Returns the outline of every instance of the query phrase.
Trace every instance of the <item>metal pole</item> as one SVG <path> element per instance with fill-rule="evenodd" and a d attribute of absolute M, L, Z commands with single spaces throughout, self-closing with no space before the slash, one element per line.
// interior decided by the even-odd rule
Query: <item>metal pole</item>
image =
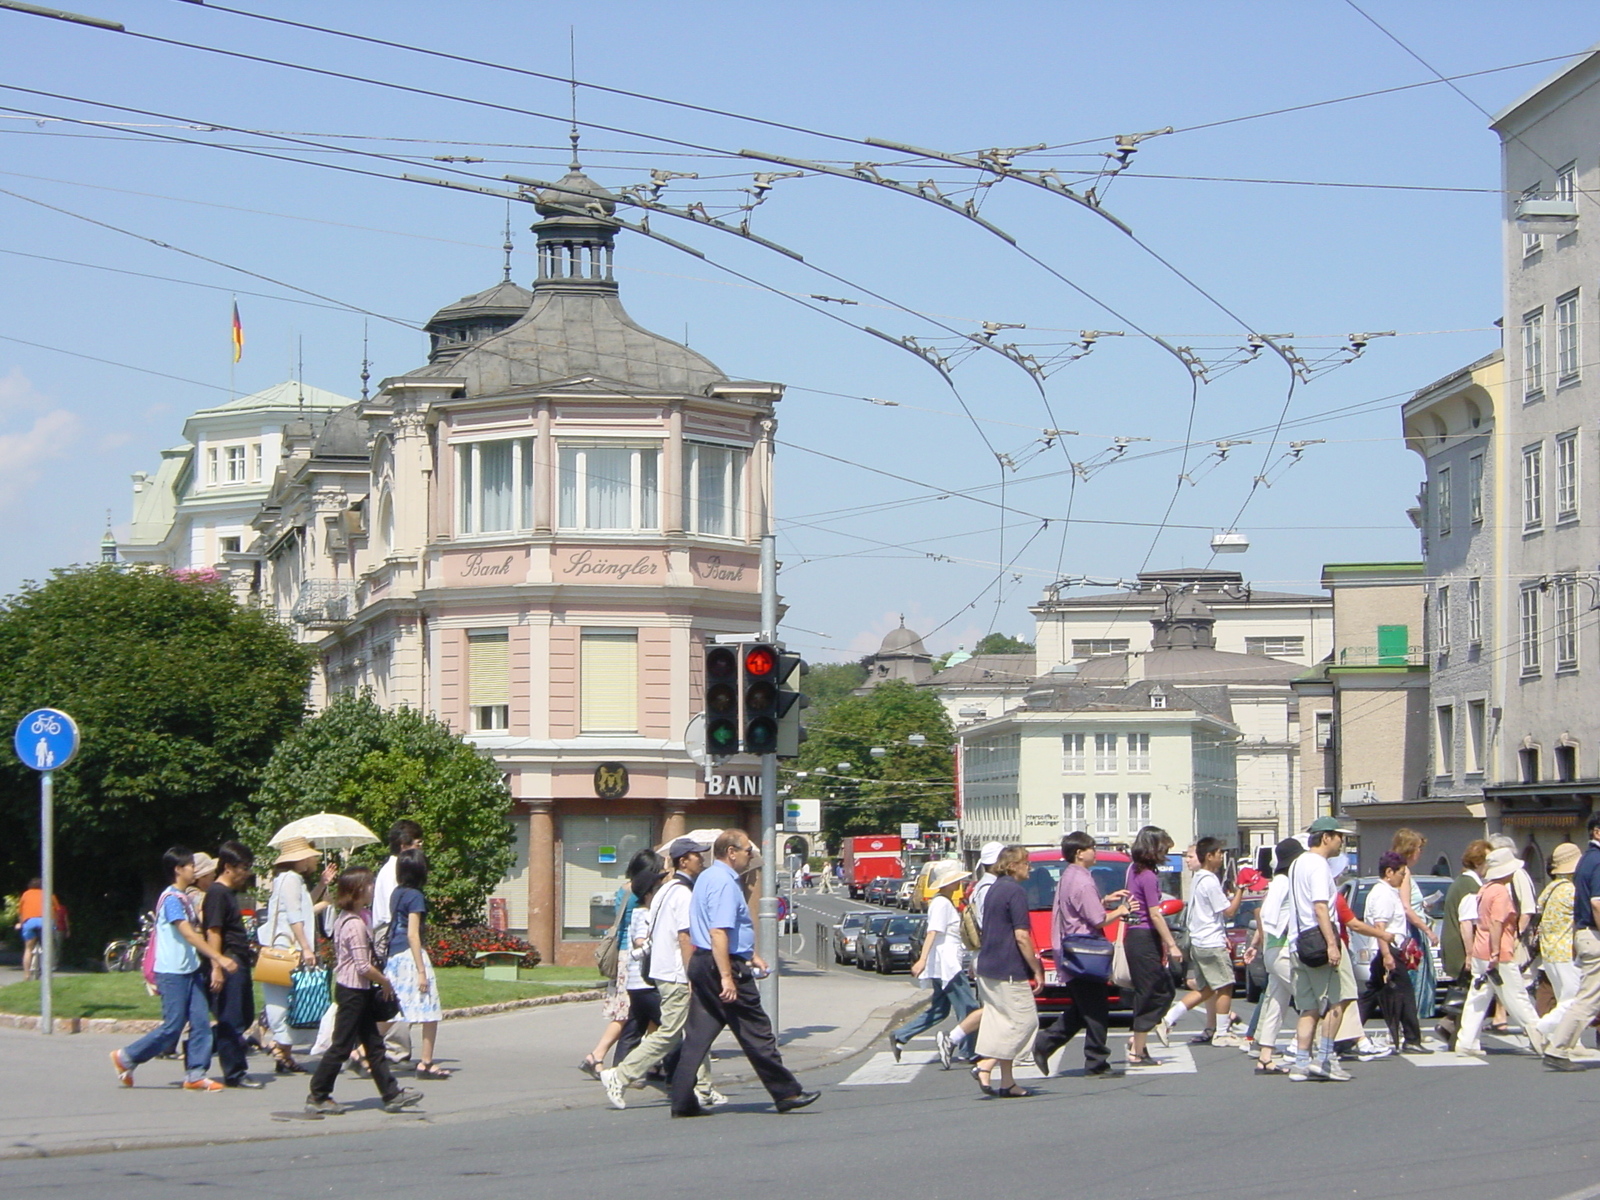
<path fill-rule="evenodd" d="M 779 866 L 777 828 L 777 754 L 763 754 L 761 758 L 761 812 L 763 865 L 758 916 L 758 949 L 772 971 L 760 984 L 761 1002 L 775 1030 L 780 1029 L 778 1011 L 779 987 L 777 870 Z M 764 641 L 775 641 L 777 629 L 777 600 L 775 536 L 769 528 L 760 542 L 761 634 Z"/>
<path fill-rule="evenodd" d="M 40 775 L 41 874 L 43 897 L 43 919 L 40 943 L 41 954 L 40 1031 L 47 1036 L 53 1033 L 52 985 L 55 943 L 55 924 L 53 842 L 53 771 L 45 770 Z"/>

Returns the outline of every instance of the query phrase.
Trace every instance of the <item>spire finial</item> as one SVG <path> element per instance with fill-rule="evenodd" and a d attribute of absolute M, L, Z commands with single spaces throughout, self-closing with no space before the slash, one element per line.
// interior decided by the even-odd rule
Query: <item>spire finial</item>
<path fill-rule="evenodd" d="M 577 88 L 575 58 L 575 27 L 569 25 L 569 46 L 571 125 L 569 134 L 572 150 L 571 171 L 578 172 L 582 170 L 578 150 L 580 138 L 577 121 Z"/>
<path fill-rule="evenodd" d="M 363 326 L 363 352 L 362 369 L 360 374 L 361 386 L 361 398 L 364 405 L 367 401 L 369 396 L 370 362 L 368 355 L 368 324 L 364 319 Z"/>
<path fill-rule="evenodd" d="M 508 200 L 506 206 L 503 249 L 504 254 L 503 275 L 503 281 L 509 283 L 512 277 L 512 255 L 514 248 L 512 237 L 510 200 Z"/>

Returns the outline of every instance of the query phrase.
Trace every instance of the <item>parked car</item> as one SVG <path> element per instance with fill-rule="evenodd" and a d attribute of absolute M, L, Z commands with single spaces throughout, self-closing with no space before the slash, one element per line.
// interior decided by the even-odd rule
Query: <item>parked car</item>
<path fill-rule="evenodd" d="M 910 910 L 916 890 L 916 878 L 901 880 L 895 891 L 892 901 L 895 907 Z"/>
<path fill-rule="evenodd" d="M 881 975 L 900 970 L 908 971 L 920 952 L 927 928 L 926 918 L 919 916 L 897 916 L 890 919 L 877 939 L 875 949 L 875 968 Z"/>
<path fill-rule="evenodd" d="M 894 891 L 898 889 L 901 881 L 897 878 L 885 877 L 879 877 L 869 881 L 865 889 L 863 898 L 868 904 L 887 905 L 891 903 Z"/>
<path fill-rule="evenodd" d="M 1245 954 L 1253 938 L 1256 921 L 1262 901 L 1262 896 L 1247 896 L 1241 900 L 1239 908 L 1225 930 L 1228 950 L 1235 974 L 1236 996 L 1246 996 L 1247 988 Z"/>
<path fill-rule="evenodd" d="M 854 962 L 858 936 L 865 928 L 869 919 L 875 914 L 870 909 L 845 913 L 833 927 L 833 955 L 836 963 L 845 964 Z"/>
<path fill-rule="evenodd" d="M 1054 982 L 1054 949 L 1051 943 L 1051 922 L 1057 885 L 1063 868 L 1060 850 L 1037 850 L 1030 853 L 1031 872 L 1025 885 L 1030 911 L 1031 932 L 1046 971 L 1047 984 L 1036 994 L 1036 1007 L 1041 1017 L 1053 1016 L 1072 1003 L 1067 990 Z M 1123 888 L 1130 857 L 1119 851 L 1100 850 L 1091 874 L 1102 896 Z M 1184 903 L 1173 894 L 1179 885 L 1177 872 L 1164 871 L 1159 874 L 1163 897 L 1161 909 L 1180 945 L 1186 947 L 1188 938 L 1183 923 Z M 1131 1005 L 1131 994 L 1112 987 L 1109 991 L 1111 1011 L 1127 1011 Z M 1115 925 L 1106 927 L 1107 936 L 1116 936 Z"/>
<path fill-rule="evenodd" d="M 1423 894 L 1425 915 L 1430 919 L 1435 936 L 1442 934 L 1444 897 L 1453 881 L 1449 876 L 1425 875 L 1412 875 Z M 1364 989 L 1370 974 L 1371 961 L 1377 956 L 1376 941 L 1361 935 L 1351 934 L 1352 965 L 1359 987 Z M 1365 902 L 1372 887 L 1378 880 L 1378 876 L 1365 876 L 1346 880 L 1339 889 L 1358 918 L 1364 918 Z M 1436 945 L 1431 948 L 1436 980 L 1442 985 L 1449 979 L 1443 963 L 1440 947 Z"/>
<path fill-rule="evenodd" d="M 876 969 L 877 943 L 887 925 L 892 919 L 896 919 L 892 913 L 885 911 L 878 911 L 870 914 L 866 925 L 857 937 L 855 960 L 856 967 L 861 970 Z"/>

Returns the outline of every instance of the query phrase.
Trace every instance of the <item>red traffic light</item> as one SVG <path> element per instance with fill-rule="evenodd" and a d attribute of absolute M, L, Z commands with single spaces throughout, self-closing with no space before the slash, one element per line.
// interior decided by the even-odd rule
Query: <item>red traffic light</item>
<path fill-rule="evenodd" d="M 765 676 L 770 674 L 776 669 L 776 657 L 770 648 L 763 646 L 756 646 L 745 653 L 744 667 L 747 675 L 758 676 Z"/>

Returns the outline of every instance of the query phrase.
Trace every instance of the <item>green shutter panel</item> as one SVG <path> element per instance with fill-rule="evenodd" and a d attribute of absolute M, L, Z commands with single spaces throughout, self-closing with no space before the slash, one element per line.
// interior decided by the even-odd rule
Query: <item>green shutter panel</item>
<path fill-rule="evenodd" d="M 1405 625 L 1382 625 L 1377 628 L 1378 654 L 1379 665 L 1404 665 L 1408 662 L 1409 644 L 1409 628 Z"/>

